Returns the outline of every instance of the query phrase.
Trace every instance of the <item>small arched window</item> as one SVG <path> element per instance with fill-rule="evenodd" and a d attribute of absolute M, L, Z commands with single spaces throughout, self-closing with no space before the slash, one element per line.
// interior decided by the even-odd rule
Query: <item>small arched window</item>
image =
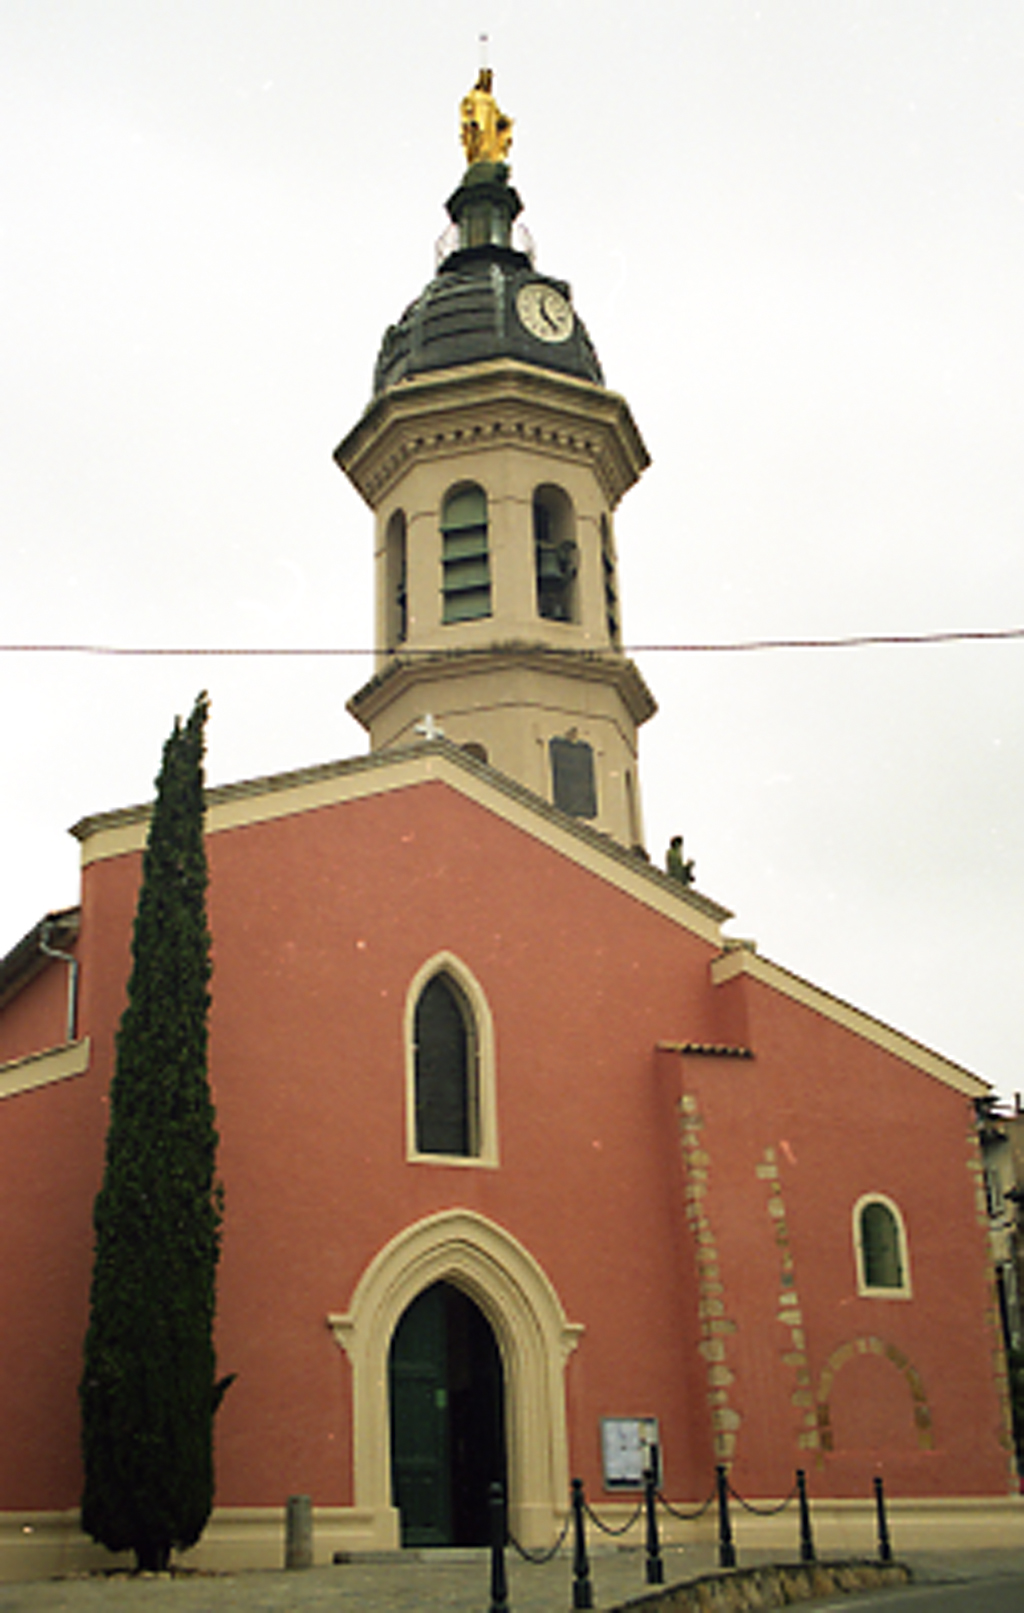
<path fill-rule="evenodd" d="M 854 1208 L 854 1233 L 859 1293 L 867 1295 L 879 1295 L 885 1297 L 908 1297 L 910 1292 L 909 1269 L 905 1230 L 898 1207 L 890 1200 L 878 1195 L 865 1195 Z"/>
<path fill-rule="evenodd" d="M 403 511 L 397 510 L 391 516 L 387 524 L 385 546 L 385 636 L 387 647 L 392 648 L 404 642 L 408 631 L 407 574 L 407 548 L 406 519 Z"/>
<path fill-rule="evenodd" d="M 536 488 L 533 499 L 533 518 L 537 605 L 538 615 L 544 619 L 570 622 L 577 620 L 576 585 L 578 557 L 572 504 L 565 492 L 556 486 L 546 485 Z"/>
<path fill-rule="evenodd" d="M 415 1113 L 416 1151 L 420 1153 L 468 1156 L 477 1153 L 479 1129 L 476 1114 L 476 1039 L 468 1005 L 454 981 L 444 972 L 434 975 L 422 989 L 415 1011 Z"/>
<path fill-rule="evenodd" d="M 485 617 L 491 615 L 491 592 L 489 560 L 487 499 L 483 489 L 474 483 L 452 490 L 445 498 L 442 511 L 442 622 L 453 623 Z"/>

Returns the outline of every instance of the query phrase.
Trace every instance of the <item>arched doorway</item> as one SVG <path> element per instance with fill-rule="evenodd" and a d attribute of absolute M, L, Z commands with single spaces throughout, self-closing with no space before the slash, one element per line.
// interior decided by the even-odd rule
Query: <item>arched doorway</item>
<path fill-rule="evenodd" d="M 420 1293 L 435 1282 L 448 1282 L 473 1299 L 498 1338 L 504 1379 L 510 1527 L 526 1548 L 549 1548 L 564 1521 L 569 1475 L 565 1390 L 565 1364 L 584 1330 L 567 1319 L 554 1287 L 532 1255 L 504 1228 L 471 1210 L 449 1208 L 406 1227 L 379 1250 L 359 1278 L 346 1313 L 329 1313 L 325 1320 L 352 1365 L 352 1446 L 355 1511 L 364 1529 L 360 1542 L 367 1548 L 391 1549 L 399 1544 L 398 1514 L 393 1499 L 390 1440 L 382 1433 L 389 1427 L 389 1353 L 400 1319 Z"/>
<path fill-rule="evenodd" d="M 489 1537 L 488 1492 L 494 1480 L 505 1484 L 504 1373 L 492 1327 L 472 1299 L 455 1285 L 442 1281 L 427 1287 L 405 1310 L 396 1328 L 389 1353 L 389 1396 L 393 1503 L 400 1514 L 401 1540 L 404 1546 L 486 1545 Z"/>

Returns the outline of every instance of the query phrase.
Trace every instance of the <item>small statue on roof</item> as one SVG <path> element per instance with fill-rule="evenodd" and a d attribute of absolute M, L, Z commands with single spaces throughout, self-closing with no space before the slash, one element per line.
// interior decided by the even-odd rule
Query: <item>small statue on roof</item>
<path fill-rule="evenodd" d="M 482 67 L 473 89 L 464 96 L 460 104 L 460 135 L 468 163 L 485 162 L 501 162 L 506 159 L 512 139 L 513 120 L 500 112 L 492 92 L 493 72 L 489 67 Z"/>
<path fill-rule="evenodd" d="M 694 860 L 683 858 L 683 837 L 677 834 L 671 838 L 666 857 L 666 870 L 669 876 L 687 886 L 692 885 L 695 879 Z"/>

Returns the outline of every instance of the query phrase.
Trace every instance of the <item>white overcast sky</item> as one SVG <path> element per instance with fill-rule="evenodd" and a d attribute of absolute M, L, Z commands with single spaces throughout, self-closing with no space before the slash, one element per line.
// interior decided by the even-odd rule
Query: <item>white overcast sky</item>
<path fill-rule="evenodd" d="M 374 0 L 0 0 L 0 645 L 368 647 L 372 519 L 330 460 L 367 401 L 379 337 L 430 277 L 446 198 L 462 174 L 456 104 L 477 73 L 479 33 L 488 32 L 498 102 L 516 121 L 512 166 L 542 270 L 569 279 L 612 386 L 626 395 L 655 461 L 617 516 L 627 641 L 643 645 L 1015 628 L 1024 622 L 1024 7 L 1012 0 Z M 681 830 L 703 890 L 735 911 L 731 933 L 756 938 L 763 953 L 963 1063 L 1007 1093 L 1024 1087 L 1024 640 L 938 646 L 638 656 L 662 709 L 642 737 L 642 775 L 651 854 Z M 82 815 L 149 798 L 165 733 L 203 686 L 212 692 L 208 775 L 212 784 L 324 761 L 366 749 L 343 703 L 371 669 L 368 659 L 143 659 L 0 653 L 4 719 L 0 803 L 0 954 L 48 910 L 77 900 L 77 848 L 65 830 Z"/>

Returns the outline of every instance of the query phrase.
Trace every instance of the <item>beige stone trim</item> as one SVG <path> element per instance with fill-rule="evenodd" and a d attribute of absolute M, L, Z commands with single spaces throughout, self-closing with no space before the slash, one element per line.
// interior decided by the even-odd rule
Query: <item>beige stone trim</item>
<path fill-rule="evenodd" d="M 335 452 L 337 462 L 372 509 L 378 507 L 398 478 L 420 462 L 441 459 L 450 464 L 455 480 L 461 456 L 509 446 L 545 457 L 585 464 L 592 470 L 613 509 L 651 461 L 625 399 L 601 386 L 506 359 L 446 369 L 405 382 L 377 398 Z"/>
<path fill-rule="evenodd" d="M 923 1450 L 933 1450 L 932 1414 L 922 1377 L 905 1353 L 896 1346 L 877 1336 L 867 1335 L 848 1340 L 832 1352 L 820 1376 L 815 1398 L 821 1449 L 826 1452 L 834 1451 L 834 1435 L 831 1423 L 830 1400 L 834 1379 L 843 1366 L 856 1355 L 874 1355 L 888 1362 L 905 1379 L 911 1403 L 910 1410 L 918 1447 Z"/>
<path fill-rule="evenodd" d="M 953 1089 L 971 1098 L 981 1097 L 991 1090 L 988 1084 L 970 1072 L 871 1016 L 762 957 L 745 945 L 731 947 L 711 963 L 711 980 L 717 986 L 742 975 L 746 975 L 833 1021 Z"/>
<path fill-rule="evenodd" d="M 705 1203 L 709 1188 L 711 1160 L 702 1137 L 703 1121 L 696 1097 L 685 1093 L 679 1101 L 679 1131 L 684 1177 L 685 1215 L 693 1236 L 697 1281 L 700 1340 L 697 1348 L 706 1366 L 707 1388 L 706 1395 L 716 1461 L 729 1465 L 735 1454 L 741 1416 L 732 1403 L 731 1389 L 735 1379 L 728 1358 L 728 1340 L 737 1330 L 737 1323 L 726 1314 L 725 1293 L 716 1236 Z"/>
<path fill-rule="evenodd" d="M 90 1042 L 88 1037 L 81 1040 L 29 1055 L 0 1065 L 0 1100 L 84 1073 L 89 1067 Z"/>
<path fill-rule="evenodd" d="M 133 1553 L 111 1553 L 81 1532 L 79 1508 L 64 1511 L 0 1513 L 0 1583 L 37 1580 L 88 1572 L 131 1568 Z M 285 1506 L 215 1509 L 197 1545 L 185 1553 L 176 1553 L 173 1560 L 189 1568 L 223 1573 L 284 1568 Z M 372 1516 L 355 1507 L 314 1507 L 314 1558 L 316 1565 L 330 1565 L 335 1551 L 370 1552 L 379 1546 Z"/>
<path fill-rule="evenodd" d="M 398 1518 L 391 1501 L 388 1375 L 388 1355 L 394 1331 L 409 1304 L 429 1285 L 445 1280 L 462 1289 L 481 1309 L 494 1331 L 505 1374 L 510 1525 L 523 1545 L 542 1546 L 552 1542 L 568 1505 L 569 1477 L 564 1375 L 567 1360 L 583 1329 L 568 1322 L 554 1287 L 537 1262 L 509 1232 L 474 1212 L 458 1209 L 438 1213 L 404 1230 L 378 1253 L 359 1279 L 348 1312 L 328 1315 L 327 1324 L 351 1362 L 353 1389 L 353 1439 L 356 1507 L 374 1519 L 373 1532 L 382 1545 L 398 1543 Z"/>
<path fill-rule="evenodd" d="M 910 1550 L 945 1552 L 1024 1549 L 1024 1500 L 1016 1493 L 984 1497 L 885 1497 L 890 1530 L 897 1555 Z M 78 1508 L 65 1511 L 0 1513 L 0 1583 L 25 1582 L 131 1565 L 130 1554 L 112 1555 L 80 1532 Z M 222 1573 L 284 1567 L 285 1508 L 281 1507 L 216 1508 L 197 1546 L 177 1559 L 187 1567 Z M 872 1557 L 878 1544 L 874 1499 L 828 1499 L 812 1493 L 811 1504 L 815 1542 L 822 1555 Z M 373 1518 L 356 1507 L 314 1507 L 314 1560 L 317 1565 L 330 1563 L 336 1550 L 360 1552 L 374 1549 Z M 732 1525 L 741 1562 L 745 1550 L 764 1550 L 777 1560 L 790 1561 L 795 1546 L 792 1508 L 774 1517 L 762 1517 L 733 1508 Z M 662 1543 L 714 1545 L 716 1524 L 712 1512 L 695 1522 L 683 1522 L 664 1512 L 658 1517 Z M 594 1509 L 611 1526 L 621 1526 L 634 1508 L 603 1503 Z M 633 1546 L 643 1544 L 641 1519 L 624 1537 Z M 780 1502 L 783 1496 L 753 1498 L 762 1505 Z"/>
<path fill-rule="evenodd" d="M 406 1119 L 406 1157 L 411 1162 L 447 1166 L 496 1168 L 499 1162 L 497 1123 L 495 1044 L 493 1017 L 484 991 L 467 965 L 450 952 L 442 951 L 426 961 L 416 973 L 407 992 L 403 1021 L 403 1037 L 405 1053 Z M 473 1016 L 474 1091 L 471 1096 L 473 1112 L 471 1130 L 473 1153 L 468 1156 L 453 1156 L 419 1152 L 416 1143 L 415 1012 L 420 995 L 430 979 L 441 972 L 450 976 L 466 997 Z"/>
<path fill-rule="evenodd" d="M 729 912 L 703 896 L 676 883 L 598 834 L 567 819 L 536 795 L 442 741 L 215 788 L 207 792 L 206 833 L 213 834 L 387 793 L 437 779 L 668 919 L 719 948 L 722 944 L 720 925 Z M 143 850 L 152 807 L 145 805 L 83 819 L 71 832 L 80 840 L 82 865 Z"/>
<path fill-rule="evenodd" d="M 777 1320 L 782 1330 L 781 1361 L 794 1375 L 790 1399 L 796 1421 L 795 1442 L 799 1451 L 817 1449 L 819 1445 L 818 1419 L 813 1404 L 812 1382 L 807 1346 L 805 1323 L 797 1286 L 795 1262 L 775 1146 L 767 1146 L 763 1152 L 761 1162 L 755 1168 L 755 1175 L 767 1188 L 766 1208 L 778 1254 L 779 1268 L 779 1286 Z"/>
<path fill-rule="evenodd" d="M 857 1288 L 858 1296 L 881 1299 L 912 1299 L 912 1289 L 909 1247 L 904 1219 L 898 1204 L 891 1198 L 881 1192 L 868 1192 L 860 1196 L 853 1207 L 851 1217 Z M 899 1285 L 880 1287 L 868 1284 L 866 1280 L 860 1217 L 863 1210 L 872 1203 L 882 1204 L 892 1214 L 897 1229 L 899 1250 L 903 1280 Z"/>

